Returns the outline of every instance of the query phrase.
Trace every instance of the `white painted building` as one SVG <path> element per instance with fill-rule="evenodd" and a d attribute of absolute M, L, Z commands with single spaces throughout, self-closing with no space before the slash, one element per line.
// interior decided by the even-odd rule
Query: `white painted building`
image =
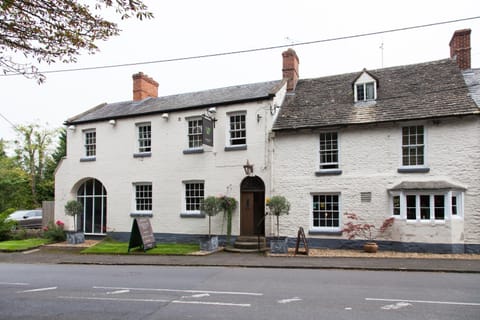
<path fill-rule="evenodd" d="M 265 197 L 284 194 L 291 203 L 290 215 L 281 217 L 281 234 L 296 240 L 298 228 L 303 226 L 311 246 L 345 247 L 358 245 L 342 236 L 343 212 L 354 212 L 376 224 L 391 216 L 395 217 L 394 229 L 380 245 L 403 250 L 452 251 L 461 252 L 480 251 L 480 106 L 479 70 L 470 69 L 470 30 L 456 31 L 451 43 L 451 59 L 400 67 L 372 70 L 314 79 L 299 79 L 297 54 L 290 49 L 283 53 L 283 80 L 237 86 L 158 98 L 158 84 L 152 79 L 140 73 L 133 76 L 133 100 L 99 105 L 67 121 L 67 155 L 56 171 L 55 215 L 72 229 L 73 221 L 63 213 L 67 200 L 76 199 L 84 204 L 82 227 L 86 235 L 107 235 L 128 239 L 134 217 L 149 216 L 156 238 L 160 241 L 190 241 L 208 233 L 208 221 L 199 209 L 203 198 L 210 195 L 229 195 L 240 202 L 233 216 L 233 235 L 273 236 L 274 222 L 270 215 L 265 218 Z M 205 119 L 214 119 L 213 146 L 203 144 L 208 138 L 200 134 L 207 131 Z M 221 215 L 212 218 L 214 234 L 226 234 L 226 225 Z M 253 164 L 253 172 L 247 175 L 244 168 Z"/>
<path fill-rule="evenodd" d="M 385 218 L 396 217 L 393 227 L 380 245 L 401 250 L 455 252 L 480 252 L 480 116 L 479 101 L 474 101 L 479 92 L 479 70 L 470 70 L 470 30 L 456 31 L 451 43 L 453 59 L 332 76 L 323 78 L 299 80 L 294 93 L 289 94 L 274 126 L 272 193 L 287 195 L 291 202 L 292 214 L 282 219 L 281 233 L 295 238 L 299 225 L 306 229 L 311 245 L 327 247 L 343 247 L 358 246 L 359 242 L 348 241 L 341 231 L 347 220 L 344 213 L 356 213 L 366 222 L 380 226 Z"/>

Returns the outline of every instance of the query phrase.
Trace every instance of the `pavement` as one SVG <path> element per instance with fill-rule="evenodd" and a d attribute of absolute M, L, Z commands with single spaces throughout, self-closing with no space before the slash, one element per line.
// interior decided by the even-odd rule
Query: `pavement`
<path fill-rule="evenodd" d="M 46 246 L 23 252 L 16 252 L 10 253 L 0 252 L 0 263 L 57 264 L 123 265 L 175 266 L 214 267 L 274 268 L 307 269 L 332 269 L 355 270 L 390 271 L 439 272 L 466 273 L 480 273 L 480 259 L 475 259 L 429 258 L 342 257 L 315 257 L 303 255 L 274 255 L 262 253 L 237 253 L 221 251 L 209 254 L 200 254 L 184 256 L 168 256 L 137 254 L 133 253 L 126 255 L 98 254 L 79 254 L 83 248 L 77 247 Z"/>

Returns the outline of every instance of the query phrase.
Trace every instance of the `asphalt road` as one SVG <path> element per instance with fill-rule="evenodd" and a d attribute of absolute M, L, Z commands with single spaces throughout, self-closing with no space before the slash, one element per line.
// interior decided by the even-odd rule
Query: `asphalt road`
<path fill-rule="evenodd" d="M 0 319 L 224 319 L 404 319 L 480 319 L 480 274 L 329 270 L 306 270 L 247 268 L 203 267 L 115 266 L 76 265 L 0 264 Z"/>

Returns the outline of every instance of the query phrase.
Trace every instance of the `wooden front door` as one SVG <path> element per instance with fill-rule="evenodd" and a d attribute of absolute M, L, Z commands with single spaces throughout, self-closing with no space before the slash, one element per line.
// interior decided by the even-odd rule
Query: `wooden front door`
<path fill-rule="evenodd" d="M 254 192 L 241 192 L 241 226 L 240 235 L 251 236 L 255 235 L 254 214 Z"/>

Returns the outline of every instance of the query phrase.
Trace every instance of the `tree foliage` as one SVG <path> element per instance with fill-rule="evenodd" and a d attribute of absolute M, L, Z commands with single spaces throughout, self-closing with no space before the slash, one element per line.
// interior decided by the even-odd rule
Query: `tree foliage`
<path fill-rule="evenodd" d="M 39 72 L 36 64 L 18 62 L 18 58 L 15 54 L 20 53 L 30 60 L 36 60 L 37 64 L 44 63 L 50 64 L 57 62 L 67 63 L 76 62 L 78 55 L 84 51 L 92 55 L 98 51 L 97 42 L 118 35 L 120 30 L 117 24 L 102 17 L 99 13 L 105 9 L 113 9 L 123 19 L 134 17 L 140 20 L 154 18 L 152 14 L 141 0 L 96 0 L 93 7 L 78 0 L 57 0 L 53 1 L 35 0 L 1 0 L 0 5 L 0 66 L 5 74 L 18 73 L 35 79 L 40 83 L 45 80 L 45 76 Z"/>

